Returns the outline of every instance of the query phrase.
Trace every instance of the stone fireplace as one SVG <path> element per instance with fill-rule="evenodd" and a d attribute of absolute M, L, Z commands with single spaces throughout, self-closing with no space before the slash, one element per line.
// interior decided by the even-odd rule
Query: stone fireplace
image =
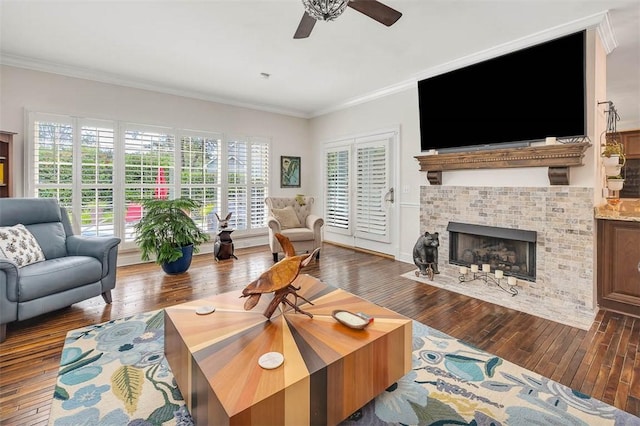
<path fill-rule="evenodd" d="M 420 203 L 420 232 L 440 232 L 439 264 L 440 274 L 433 279 L 436 284 L 466 294 L 519 310 L 587 329 L 594 317 L 595 301 L 594 278 L 594 248 L 595 236 L 593 212 L 593 188 L 564 186 L 534 187 L 490 187 L 444 186 L 421 186 Z M 518 296 L 514 297 L 506 293 L 489 289 L 477 282 L 459 283 L 459 265 L 467 266 L 466 258 L 449 261 L 447 254 L 458 249 L 447 230 L 451 222 L 475 226 L 504 228 L 526 236 L 522 240 L 535 239 L 535 259 L 529 261 L 530 277 L 517 276 Z M 492 246 L 491 241 L 484 241 L 484 252 L 474 255 L 479 256 L 486 255 L 486 248 Z M 527 244 L 527 250 L 531 253 L 531 246 Z M 484 299 L 487 294 L 491 299 Z"/>
<path fill-rule="evenodd" d="M 537 232 L 531 231 L 454 222 L 449 222 L 447 229 L 449 233 L 449 264 L 465 266 L 489 264 L 492 272 L 499 270 L 503 271 L 506 276 L 511 276 L 525 280 L 535 282 L 536 264 L 536 242 Z"/>

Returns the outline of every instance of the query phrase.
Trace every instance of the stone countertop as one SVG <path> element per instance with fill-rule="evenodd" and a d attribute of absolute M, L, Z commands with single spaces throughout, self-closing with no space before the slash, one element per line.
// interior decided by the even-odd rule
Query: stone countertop
<path fill-rule="evenodd" d="M 609 203 L 594 207 L 594 214 L 596 219 L 618 220 L 625 221 L 633 221 L 640 222 L 640 199 L 620 199 L 618 204 L 614 205 Z"/>

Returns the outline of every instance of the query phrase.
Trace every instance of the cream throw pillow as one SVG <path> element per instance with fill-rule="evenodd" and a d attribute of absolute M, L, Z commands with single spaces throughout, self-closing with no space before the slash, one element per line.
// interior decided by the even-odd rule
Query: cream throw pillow
<path fill-rule="evenodd" d="M 11 227 L 0 227 L 0 256 L 9 259 L 18 265 L 18 267 L 23 267 L 27 265 L 45 260 L 44 253 L 32 233 L 21 223 Z"/>
<path fill-rule="evenodd" d="M 273 216 L 277 219 L 280 224 L 282 229 L 297 228 L 301 227 L 301 225 L 294 210 L 292 206 L 288 206 L 283 209 L 272 209 Z"/>

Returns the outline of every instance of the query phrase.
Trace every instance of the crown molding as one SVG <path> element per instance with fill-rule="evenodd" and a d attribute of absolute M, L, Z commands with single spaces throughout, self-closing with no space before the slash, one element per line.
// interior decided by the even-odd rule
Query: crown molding
<path fill-rule="evenodd" d="M 239 107 L 295 117 L 309 119 L 362 104 L 416 87 L 418 81 L 518 50 L 538 44 L 585 29 L 596 29 L 607 54 L 611 53 L 618 45 L 609 16 L 609 11 L 604 11 L 576 20 L 457 59 L 419 72 L 407 80 L 355 97 L 325 108 L 310 112 L 292 110 L 222 98 L 200 92 L 185 90 L 160 84 L 156 82 L 130 78 L 96 70 L 73 67 L 52 62 L 42 61 L 15 55 L 0 54 L 0 64 L 23 68 L 128 87 L 158 92 Z"/>
<path fill-rule="evenodd" d="M 612 25 L 611 26 L 610 16 L 608 12 L 606 12 L 603 18 L 597 26 L 597 32 L 602 42 L 603 47 L 607 55 L 617 48 L 618 44 Z"/>
<path fill-rule="evenodd" d="M 596 28 L 605 45 L 608 54 L 617 46 L 610 23 L 608 11 L 604 11 L 564 24 L 518 39 L 442 64 L 424 71 L 416 76 L 416 80 L 420 80 L 490 59 L 496 57 L 532 46 L 586 29 Z"/>
<path fill-rule="evenodd" d="M 396 93 L 416 87 L 418 81 L 489 59 L 538 44 L 585 29 L 596 28 L 607 54 L 611 53 L 618 45 L 610 21 L 608 11 L 604 11 L 564 24 L 503 44 L 433 67 L 418 73 L 414 77 L 404 81 L 364 95 L 352 98 L 330 107 L 312 112 L 310 117 L 316 117 L 382 98 Z"/>
<path fill-rule="evenodd" d="M 362 104 L 410 89 L 415 88 L 417 84 L 417 80 L 415 78 L 411 78 L 402 82 L 394 84 L 372 92 L 367 93 L 367 94 L 349 99 L 343 102 L 327 108 L 315 111 L 310 114 L 311 118 L 316 117 Z"/>
<path fill-rule="evenodd" d="M 309 114 L 301 111 L 279 108 L 271 106 L 238 101 L 209 95 L 205 93 L 185 90 L 160 84 L 156 82 L 132 78 L 90 69 L 70 66 L 48 61 L 44 61 L 20 56 L 0 53 L 0 65 L 4 65 L 61 75 L 69 77 L 84 79 L 109 84 L 163 93 L 167 94 L 212 102 L 237 107 L 302 118 L 309 118 Z"/>

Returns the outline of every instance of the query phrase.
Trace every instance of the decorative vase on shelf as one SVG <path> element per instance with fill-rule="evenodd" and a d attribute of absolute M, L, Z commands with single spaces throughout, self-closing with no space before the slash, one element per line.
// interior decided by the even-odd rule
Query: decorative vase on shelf
<path fill-rule="evenodd" d="M 607 179 L 607 186 L 609 190 L 618 191 L 622 189 L 624 183 L 624 179 L 620 177 L 617 177 L 613 178 L 611 177 Z"/>

